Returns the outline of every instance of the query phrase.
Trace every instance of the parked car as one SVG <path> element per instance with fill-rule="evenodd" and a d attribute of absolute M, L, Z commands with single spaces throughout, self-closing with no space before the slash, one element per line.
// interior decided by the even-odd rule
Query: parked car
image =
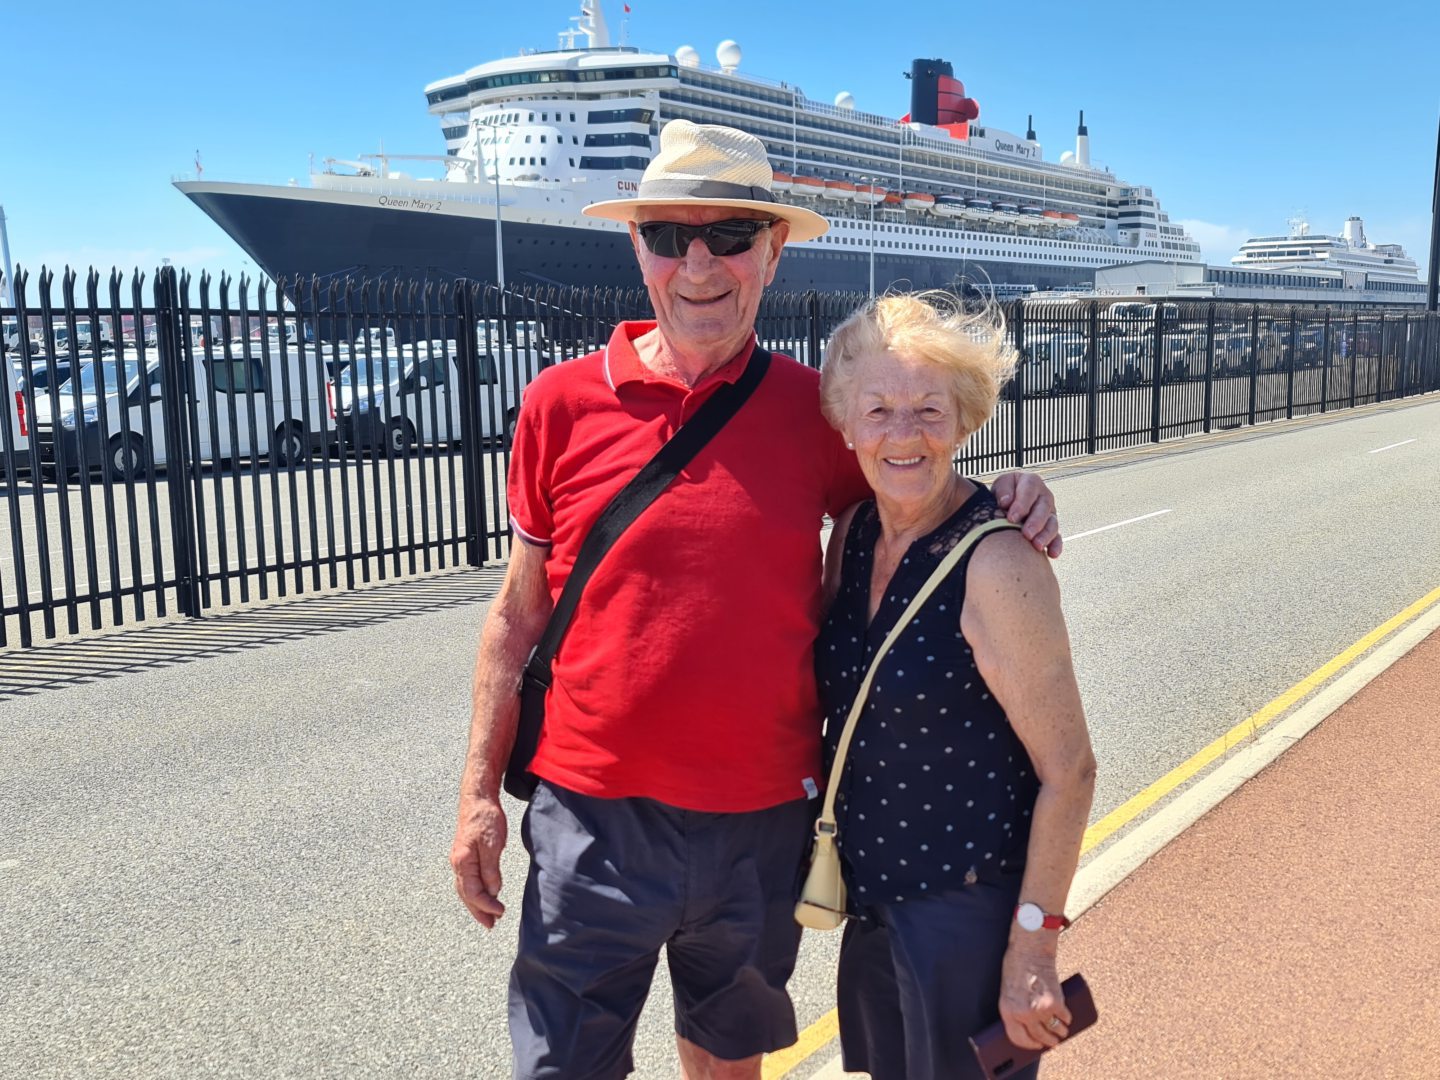
<path fill-rule="evenodd" d="M 68 356 L 58 356 L 50 360 L 44 359 L 32 360 L 28 367 L 28 373 L 23 376 L 23 383 L 31 386 L 37 395 L 47 391 L 50 385 L 61 385 L 70 379 L 75 362 Z M 21 364 L 21 371 L 25 372 L 25 366 Z"/>
<path fill-rule="evenodd" d="M 290 399 L 286 401 L 278 358 L 271 357 L 269 380 L 260 357 L 195 355 L 192 368 L 195 396 L 189 404 L 202 462 L 271 456 L 280 465 L 293 466 L 328 448 L 333 431 L 323 404 L 323 387 L 313 368 L 315 360 L 297 350 L 291 355 L 288 376 Z M 162 406 L 162 381 L 158 358 L 148 355 L 143 365 L 137 352 L 128 350 L 123 354 L 81 364 L 76 381 L 60 386 L 53 400 L 49 394 L 36 399 L 35 433 L 43 463 L 72 472 L 83 466 L 102 467 L 117 479 L 142 477 L 150 467 L 162 468 L 169 460 Z M 299 364 L 311 364 L 307 376 L 308 398 L 300 394 Z M 251 440 L 252 416 L 256 439 Z"/>
<path fill-rule="evenodd" d="M 1112 389 L 1139 387 L 1146 379 L 1146 369 L 1152 349 L 1150 341 L 1129 338 L 1113 338 L 1099 342 L 1096 379 L 1099 386 Z"/>
<path fill-rule="evenodd" d="M 456 366 L 456 343 L 437 340 L 357 354 L 329 388 L 329 399 L 341 449 L 381 449 L 395 457 L 419 445 L 454 443 L 460 439 L 463 384 Z M 489 351 L 479 358 L 479 439 L 490 440 L 512 436 L 521 387 L 542 366 L 539 351 L 503 345 L 498 354 Z"/>

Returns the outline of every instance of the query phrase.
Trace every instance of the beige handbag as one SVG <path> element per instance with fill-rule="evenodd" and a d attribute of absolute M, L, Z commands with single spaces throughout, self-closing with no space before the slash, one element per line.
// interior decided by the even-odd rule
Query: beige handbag
<path fill-rule="evenodd" d="M 941 582 L 946 578 L 973 544 L 990 532 L 1019 527 L 1000 518 L 975 527 L 945 556 L 897 621 L 872 660 L 853 702 L 839 740 L 821 812 L 815 826 L 815 840 L 810 867 L 795 910 L 795 918 L 800 925 L 814 930 L 832 930 L 839 927 L 846 917 L 846 890 L 842 876 L 838 849 L 834 804 L 856 722 L 865 705 L 875 673 L 881 660 Z"/>

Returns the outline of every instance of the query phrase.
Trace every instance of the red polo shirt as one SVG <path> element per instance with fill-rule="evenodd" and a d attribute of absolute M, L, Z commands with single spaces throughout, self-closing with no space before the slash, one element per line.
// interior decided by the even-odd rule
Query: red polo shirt
<path fill-rule="evenodd" d="M 573 791 L 603 797 L 644 796 L 683 808 L 716 812 L 754 811 L 807 795 L 807 780 L 820 788 L 820 715 L 811 653 L 820 617 L 822 513 L 836 514 L 869 493 L 854 457 L 820 414 L 818 373 L 777 354 L 764 380 L 741 410 L 611 548 L 590 580 L 555 661 L 544 729 L 533 768 L 536 774 Z M 750 361 L 754 339 L 731 362 L 693 387 L 657 375 L 642 364 L 632 343 L 656 324 L 634 321 L 618 326 L 605 350 L 542 371 L 528 387 L 518 419 L 508 487 L 513 527 L 530 542 L 551 545 L 546 569 L 553 598 L 558 598 L 587 532 L 609 501 L 723 382 L 735 382 Z"/>

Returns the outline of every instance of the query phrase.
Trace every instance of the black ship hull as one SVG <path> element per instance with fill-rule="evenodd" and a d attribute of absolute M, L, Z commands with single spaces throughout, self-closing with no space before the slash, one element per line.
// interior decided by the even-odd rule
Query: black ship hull
<path fill-rule="evenodd" d="M 192 190 L 186 192 L 272 279 L 423 276 L 433 280 L 497 281 L 495 222 L 490 218 L 303 198 L 228 192 Z M 772 288 L 784 291 L 861 292 L 869 290 L 873 257 L 875 290 L 953 288 L 968 284 L 1048 289 L 1090 284 L 1093 269 L 1044 263 L 909 255 L 844 246 L 812 245 L 787 247 Z M 507 286 L 559 285 L 629 287 L 642 284 L 627 234 L 607 230 L 507 220 L 503 223 L 504 271 Z"/>

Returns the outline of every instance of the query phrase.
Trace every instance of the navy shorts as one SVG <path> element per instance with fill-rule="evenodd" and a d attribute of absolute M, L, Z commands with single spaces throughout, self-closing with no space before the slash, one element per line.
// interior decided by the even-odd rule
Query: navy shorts
<path fill-rule="evenodd" d="M 522 907 L 518 950 L 509 987 L 509 1017 L 516 1079 L 610 1080 L 630 1074 L 632 1041 L 662 945 L 665 949 L 673 985 L 677 1034 L 724 1060 L 738 1060 L 793 1044 L 797 1036 L 794 1011 L 785 988 L 795 964 L 801 934 L 792 912 L 813 829 L 815 804 L 803 799 L 753 813 L 718 814 L 683 810 L 643 798 L 607 799 L 583 796 L 542 781 L 522 820 L 522 838 L 531 858 Z"/>
<path fill-rule="evenodd" d="M 1018 874 L 999 884 L 984 881 L 940 894 L 862 908 L 865 918 L 848 921 L 842 942 L 837 991 L 841 1043 L 845 1070 L 869 1072 L 873 1080 L 980 1080 L 984 1077 L 967 1039 L 997 1019 L 1002 965 L 1021 881 Z M 1012 1075 L 1027 1080 L 1038 1075 L 1038 1064 Z"/>

